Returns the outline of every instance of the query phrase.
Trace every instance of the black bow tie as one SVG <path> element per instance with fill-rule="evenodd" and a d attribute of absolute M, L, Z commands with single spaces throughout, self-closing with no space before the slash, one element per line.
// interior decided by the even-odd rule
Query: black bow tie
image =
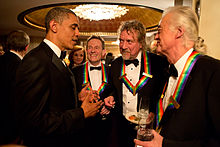
<path fill-rule="evenodd" d="M 60 59 L 63 60 L 66 56 L 66 51 L 61 51 Z"/>
<path fill-rule="evenodd" d="M 133 59 L 135 60 L 126 60 L 124 61 L 126 66 L 127 66 L 132 63 L 135 65 L 136 68 L 139 64 L 139 63 L 138 59 Z"/>
<path fill-rule="evenodd" d="M 178 72 L 174 65 L 175 64 L 171 64 L 168 72 L 169 76 L 178 77 Z"/>
<path fill-rule="evenodd" d="M 101 70 L 101 66 L 97 66 L 99 67 L 90 67 L 90 71 L 95 70 Z"/>

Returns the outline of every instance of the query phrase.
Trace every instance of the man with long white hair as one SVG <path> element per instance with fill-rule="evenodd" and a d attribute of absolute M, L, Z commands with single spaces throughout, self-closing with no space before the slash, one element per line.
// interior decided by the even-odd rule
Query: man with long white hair
<path fill-rule="evenodd" d="M 158 147 L 164 146 L 169 147 L 195 147 L 206 146 L 211 147 L 220 146 L 220 119 L 219 115 L 220 109 L 220 97 L 219 93 L 220 81 L 220 61 L 208 56 L 202 54 L 198 50 L 204 47 L 203 41 L 198 35 L 198 19 L 196 14 L 189 7 L 183 6 L 170 7 L 165 11 L 159 26 L 158 32 L 156 36 L 157 44 L 157 52 L 166 56 L 170 64 L 170 67 L 176 68 L 177 77 L 170 77 L 165 87 L 166 91 L 162 95 L 158 103 L 156 118 L 157 129 L 153 133 L 155 138 L 151 141 L 145 141 L 135 140 L 136 145 L 141 145 L 145 147 L 151 146 Z"/>

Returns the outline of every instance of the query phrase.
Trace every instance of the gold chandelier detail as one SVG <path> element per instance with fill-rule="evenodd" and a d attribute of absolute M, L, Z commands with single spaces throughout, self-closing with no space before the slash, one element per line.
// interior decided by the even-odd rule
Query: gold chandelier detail
<path fill-rule="evenodd" d="M 74 9 L 71 10 L 76 13 L 76 15 L 80 17 L 81 18 L 85 19 L 89 19 L 90 21 L 94 20 L 97 21 L 102 20 L 115 19 L 116 17 L 120 17 L 124 15 L 129 11 L 126 7 L 122 7 L 117 5 L 113 5 L 95 4 L 87 4 L 83 5 L 80 5 L 78 6 Z"/>

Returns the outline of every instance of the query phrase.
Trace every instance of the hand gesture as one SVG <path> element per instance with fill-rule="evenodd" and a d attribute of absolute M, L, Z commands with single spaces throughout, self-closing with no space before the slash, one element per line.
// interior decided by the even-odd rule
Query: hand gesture
<path fill-rule="evenodd" d="M 113 108 L 114 108 L 115 104 L 114 97 L 112 96 L 110 96 L 104 99 L 105 106 L 102 107 L 100 114 L 103 115 L 108 115 L 110 113 L 110 109 Z"/>
<path fill-rule="evenodd" d="M 78 97 L 80 101 L 84 101 L 87 95 L 91 93 L 91 91 L 86 89 L 90 86 L 90 83 L 87 83 L 85 87 L 82 89 L 78 95 Z"/>
<path fill-rule="evenodd" d="M 109 108 L 114 108 L 115 104 L 114 97 L 112 96 L 108 96 L 108 97 L 104 99 L 105 105 L 106 106 Z"/>
<path fill-rule="evenodd" d="M 91 93 L 87 95 L 82 104 L 81 107 L 83 109 L 85 118 L 92 117 L 96 115 L 99 111 L 100 107 L 105 103 L 101 101 L 98 101 L 94 103 L 93 101 L 91 101 L 93 95 L 92 91 L 89 92 Z"/>
<path fill-rule="evenodd" d="M 105 106 L 103 106 L 100 113 L 102 115 L 108 115 L 110 112 L 109 108 L 108 110 Z"/>

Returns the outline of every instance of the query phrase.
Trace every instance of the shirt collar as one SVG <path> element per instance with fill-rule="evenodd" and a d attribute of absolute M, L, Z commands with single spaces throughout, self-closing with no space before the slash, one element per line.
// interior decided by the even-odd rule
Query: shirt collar
<path fill-rule="evenodd" d="M 190 55 L 193 51 L 193 48 L 192 48 L 186 52 L 178 61 L 174 64 L 178 72 L 178 76 L 180 76 L 180 74 L 181 74 L 187 60 Z"/>
<path fill-rule="evenodd" d="M 88 60 L 89 65 L 88 63 L 89 67 L 96 67 L 101 66 L 101 60 L 100 63 L 96 66 L 92 65 Z"/>
<path fill-rule="evenodd" d="M 20 54 L 13 50 L 10 50 L 10 52 L 15 54 L 16 55 L 22 60 L 23 58 Z"/>
<path fill-rule="evenodd" d="M 58 57 L 59 59 L 61 55 L 61 51 L 58 46 L 57 46 L 52 42 L 47 39 L 42 40 L 49 46 Z"/>
<path fill-rule="evenodd" d="M 141 59 L 142 51 L 140 50 L 137 57 L 136 56 L 136 60 L 137 58 L 140 64 Z"/>

